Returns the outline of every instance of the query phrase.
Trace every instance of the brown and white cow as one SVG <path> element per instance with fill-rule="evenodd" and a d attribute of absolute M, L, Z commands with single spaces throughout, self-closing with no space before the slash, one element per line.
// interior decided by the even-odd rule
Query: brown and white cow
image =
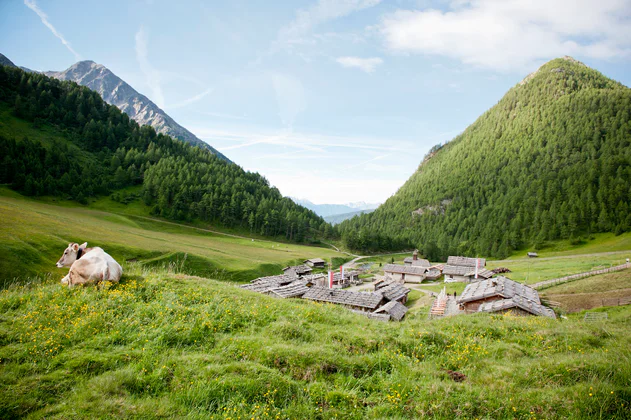
<path fill-rule="evenodd" d="M 87 243 L 80 244 L 74 243 L 70 243 L 62 256 L 57 263 L 57 267 L 70 267 L 69 274 L 60 281 L 70 287 L 75 285 L 91 283 L 98 283 L 102 281 L 107 281 L 118 282 L 122 274 L 122 268 L 115 260 L 100 247 L 87 248 Z"/>

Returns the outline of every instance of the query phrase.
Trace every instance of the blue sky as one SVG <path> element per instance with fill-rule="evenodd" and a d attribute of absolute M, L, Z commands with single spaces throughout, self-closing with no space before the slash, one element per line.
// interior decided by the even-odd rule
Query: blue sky
<path fill-rule="evenodd" d="M 1 0 L 0 5 L 0 51 L 16 64 L 38 70 L 64 70 L 78 60 L 89 59 L 104 65 L 167 111 L 174 119 L 246 169 L 261 173 L 284 194 L 318 203 L 381 202 L 394 193 L 416 169 L 429 148 L 454 137 L 500 99 L 505 92 L 547 60 L 568 54 L 630 87 L 631 83 L 631 1 L 625 0 L 463 0 L 443 1 L 327 0 L 262 2 L 258 1 L 141 1 Z"/>

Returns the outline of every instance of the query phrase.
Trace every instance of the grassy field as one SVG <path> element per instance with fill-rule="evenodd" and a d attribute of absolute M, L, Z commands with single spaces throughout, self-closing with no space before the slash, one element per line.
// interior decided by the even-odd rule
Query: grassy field
<path fill-rule="evenodd" d="M 565 321 L 537 318 L 479 315 L 428 322 L 424 312 L 410 313 L 403 323 L 377 323 L 338 307 L 299 300 L 277 300 L 233 287 L 229 284 L 131 264 L 120 285 L 66 289 L 52 279 L 0 291 L 0 418 L 147 418 L 170 417 L 209 418 L 355 419 L 376 418 L 628 418 L 631 401 L 631 336 L 629 332 L 630 306 L 608 310 L 611 318 L 607 324 L 584 324 L 577 316 Z M 449 370 L 467 375 L 463 383 L 452 380 Z"/>
<path fill-rule="evenodd" d="M 603 299 L 631 297 L 631 270 L 625 270 L 619 272 L 604 274 L 574 281 L 545 289 L 540 292 L 543 297 L 551 301 L 561 303 L 563 309 L 572 312 L 599 307 L 603 306 Z"/>
<path fill-rule="evenodd" d="M 554 257 L 528 258 L 494 261 L 488 261 L 486 268 L 491 269 L 499 267 L 508 267 L 512 272 L 506 275 L 511 279 L 529 284 L 538 282 L 544 280 L 562 277 L 566 275 L 590 271 L 617 265 L 624 264 L 627 258 L 631 258 L 631 250 L 620 251 L 601 253 L 567 255 Z"/>
<path fill-rule="evenodd" d="M 152 266 L 180 265 L 187 273 L 220 279 L 248 281 L 262 275 L 277 274 L 286 264 L 312 257 L 330 258 L 347 257 L 332 250 L 268 241 L 236 238 L 171 223 L 158 221 L 132 215 L 125 215 L 75 206 L 60 206 L 27 199 L 4 188 L 0 188 L 0 277 L 4 282 L 19 281 L 36 276 L 46 276 L 63 277 L 68 269 L 57 269 L 54 265 L 69 242 L 87 242 L 92 246 L 100 246 L 123 264 L 128 260 L 138 260 Z"/>

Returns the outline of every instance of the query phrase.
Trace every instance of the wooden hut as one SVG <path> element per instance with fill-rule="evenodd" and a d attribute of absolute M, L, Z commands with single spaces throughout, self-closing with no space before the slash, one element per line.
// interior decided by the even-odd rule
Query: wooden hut
<path fill-rule="evenodd" d="M 486 264 L 486 260 L 482 258 L 472 258 L 457 256 L 449 256 L 447 263 L 444 267 L 443 273 L 445 277 L 445 282 L 465 282 L 469 279 L 465 276 L 470 272 L 475 270 L 477 264 L 478 272 L 482 271 Z"/>
<path fill-rule="evenodd" d="M 404 286 L 399 283 L 391 281 L 392 282 L 383 282 L 375 285 L 375 293 L 379 293 L 383 295 L 384 299 L 388 301 L 397 301 L 403 304 L 407 303 L 407 297 L 410 291 L 410 289 Z"/>
<path fill-rule="evenodd" d="M 325 268 L 326 261 L 320 258 L 312 258 L 314 259 L 309 259 L 305 261 L 305 265 L 306 264 L 311 267 L 316 268 Z"/>
<path fill-rule="evenodd" d="M 287 275 L 291 275 L 293 274 L 297 276 L 298 277 L 302 277 L 302 276 L 311 274 L 313 270 L 312 268 L 306 265 L 299 265 L 297 266 L 291 266 L 283 268 L 283 273 Z"/>
<path fill-rule="evenodd" d="M 418 250 L 415 250 L 412 257 L 406 257 L 404 260 L 404 264 L 408 266 L 412 266 L 429 267 L 431 265 L 429 261 L 425 259 L 419 259 L 418 256 Z"/>
<path fill-rule="evenodd" d="M 388 314 L 391 320 L 400 321 L 404 317 L 408 310 L 406 306 L 399 302 L 395 300 L 393 300 L 382 306 L 372 313 L 377 314 Z"/>
<path fill-rule="evenodd" d="M 426 278 L 425 274 L 427 271 L 427 267 L 406 265 L 388 264 L 384 266 L 384 275 L 386 280 L 397 281 L 401 283 L 409 282 L 412 283 L 421 283 Z"/>
<path fill-rule="evenodd" d="M 542 315 L 555 318 L 554 311 L 542 305 L 537 291 L 529 286 L 513 281 L 505 277 L 498 277 L 469 284 L 462 293 L 457 301 L 465 312 L 469 313 L 480 312 L 503 312 L 508 310 L 512 310 L 517 313 L 522 314 Z"/>
<path fill-rule="evenodd" d="M 338 289 L 328 289 L 328 288 L 313 286 L 303 295 L 303 299 L 307 299 L 313 301 L 333 303 L 342 305 L 351 309 L 362 311 L 369 311 L 371 312 L 378 308 L 383 300 L 383 295 L 376 293 L 371 293 L 355 292 Z"/>

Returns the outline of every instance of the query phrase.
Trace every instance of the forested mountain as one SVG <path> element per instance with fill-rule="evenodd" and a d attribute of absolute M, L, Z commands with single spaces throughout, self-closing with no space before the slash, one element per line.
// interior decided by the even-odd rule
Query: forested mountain
<path fill-rule="evenodd" d="M 206 147 L 219 156 L 227 160 L 223 155 L 176 122 L 153 102 L 138 92 L 103 65 L 90 61 L 79 61 L 64 71 L 57 72 L 53 71 L 45 72 L 46 75 L 62 80 L 69 80 L 98 92 L 107 103 L 116 106 L 141 125 L 150 125 L 159 133 L 171 136 L 198 146 Z"/>
<path fill-rule="evenodd" d="M 626 232 L 631 226 L 631 90 L 570 57 L 549 61 L 513 88 L 492 108 L 486 112 L 460 135 L 442 147 L 434 147 L 411 177 L 396 194 L 374 212 L 342 223 L 339 228 L 348 247 L 364 251 L 419 247 L 427 257 L 437 260 L 453 254 L 505 257 L 513 250 L 528 247 L 539 248 L 548 240 L 577 238 L 597 232 Z"/>
<path fill-rule="evenodd" d="M 313 212 L 284 197 L 259 174 L 247 172 L 237 165 L 220 158 L 210 151 L 158 133 L 152 127 L 139 125 L 116 107 L 106 104 L 97 92 L 70 82 L 57 80 L 38 73 L 28 73 L 14 67 L 0 66 L 0 183 L 8 183 L 14 189 L 28 195 L 55 195 L 85 202 L 88 197 L 105 194 L 127 186 L 142 185 L 142 198 L 155 214 L 178 220 L 200 219 L 232 228 L 247 229 L 258 234 L 298 241 L 310 240 L 331 227 Z M 20 136 L 14 138 L 2 134 L 2 120 L 8 123 L 10 118 L 30 121 L 29 128 L 37 130 L 37 139 Z M 121 197 L 116 191 L 112 197 Z"/>

